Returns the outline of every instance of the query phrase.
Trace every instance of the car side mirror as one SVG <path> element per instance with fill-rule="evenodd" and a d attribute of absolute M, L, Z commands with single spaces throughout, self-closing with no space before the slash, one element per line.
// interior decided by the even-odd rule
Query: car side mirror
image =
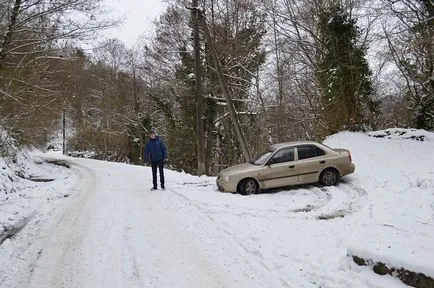
<path fill-rule="evenodd" d="M 269 166 L 275 163 L 274 159 L 271 159 L 267 161 L 266 165 Z"/>

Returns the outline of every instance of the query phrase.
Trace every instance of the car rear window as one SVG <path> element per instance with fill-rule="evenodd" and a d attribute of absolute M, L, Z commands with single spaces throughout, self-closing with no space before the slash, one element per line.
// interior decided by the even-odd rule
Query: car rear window
<path fill-rule="evenodd" d="M 302 146 L 298 146 L 297 148 L 298 154 L 298 158 L 299 160 L 311 158 L 325 155 L 327 153 L 321 149 L 314 145 L 304 145 Z"/>

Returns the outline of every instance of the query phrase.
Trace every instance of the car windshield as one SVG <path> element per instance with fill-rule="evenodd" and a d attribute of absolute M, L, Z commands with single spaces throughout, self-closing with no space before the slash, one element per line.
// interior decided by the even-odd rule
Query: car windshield
<path fill-rule="evenodd" d="M 261 165 L 265 164 L 265 163 L 273 153 L 275 151 L 272 149 L 270 149 L 265 152 L 259 155 L 250 161 L 248 162 L 255 165 Z"/>

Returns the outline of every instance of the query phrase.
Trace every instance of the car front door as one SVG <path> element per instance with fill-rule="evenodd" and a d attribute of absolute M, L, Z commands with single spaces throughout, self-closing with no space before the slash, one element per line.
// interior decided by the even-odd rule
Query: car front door
<path fill-rule="evenodd" d="M 298 184 L 298 179 L 296 171 L 296 164 L 294 154 L 296 150 L 292 147 L 288 148 L 283 148 L 275 152 L 274 154 L 264 166 L 262 170 L 258 176 L 258 180 L 261 181 L 261 187 L 264 189 L 286 186 L 294 185 Z"/>
<path fill-rule="evenodd" d="M 299 184 L 312 183 L 319 181 L 319 173 L 322 171 L 326 164 L 326 153 L 321 149 L 315 145 L 301 145 L 296 147 L 297 151 L 297 173 L 299 176 Z"/>

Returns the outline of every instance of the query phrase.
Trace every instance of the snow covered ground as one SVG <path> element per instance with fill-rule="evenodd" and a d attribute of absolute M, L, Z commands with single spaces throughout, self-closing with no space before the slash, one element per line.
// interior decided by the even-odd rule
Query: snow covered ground
<path fill-rule="evenodd" d="M 151 191 L 151 168 L 85 159 L 69 158 L 53 153 L 32 156 L 35 161 L 25 157 L 15 164 L 26 163 L 26 177 L 13 176 L 18 168 L 0 161 L 0 181 L 7 182 L 8 192 L 0 184 L 0 224 L 4 227 L 25 226 L 12 237 L 4 240 L 0 247 L 0 287 L 223 287 L 407 287 L 392 276 L 378 276 L 368 267 L 356 266 L 350 254 L 385 263 L 390 267 L 402 267 L 434 278 L 434 138 L 432 133 L 415 131 L 425 136 L 423 141 L 393 133 L 393 139 L 372 137 L 366 134 L 343 132 L 325 139 L 326 145 L 351 149 L 357 172 L 347 177 L 336 187 L 322 187 L 311 185 L 250 196 L 235 195 L 218 192 L 213 177 L 198 177 L 166 170 L 167 191 Z M 63 160 L 71 167 L 58 166 L 63 162 L 46 163 L 47 159 Z M 35 179 L 54 179 L 50 182 L 34 182 Z"/>

